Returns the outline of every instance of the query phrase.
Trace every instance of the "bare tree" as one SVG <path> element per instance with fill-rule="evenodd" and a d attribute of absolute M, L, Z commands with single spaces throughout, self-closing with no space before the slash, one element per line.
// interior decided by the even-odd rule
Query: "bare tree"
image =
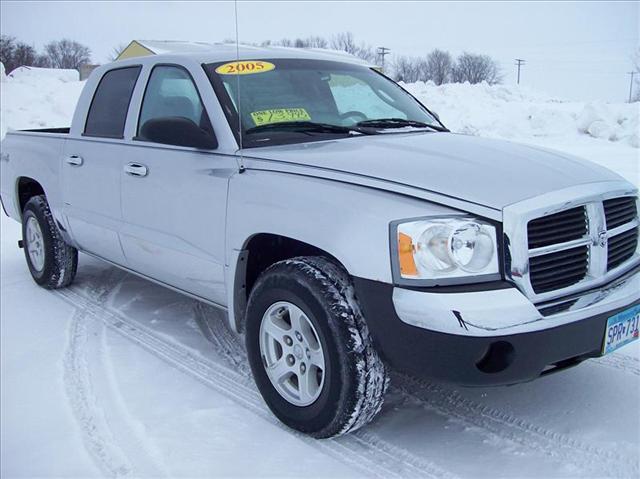
<path fill-rule="evenodd" d="M 37 57 L 37 53 L 35 49 L 31 46 L 21 42 L 18 42 L 16 46 L 14 54 L 14 61 L 17 66 L 32 66 L 36 64 Z"/>
<path fill-rule="evenodd" d="M 378 56 L 374 48 L 364 43 L 357 45 L 351 32 L 343 32 L 337 34 L 332 37 L 329 43 L 330 47 L 335 50 L 343 51 L 371 63 L 375 63 Z"/>
<path fill-rule="evenodd" d="M 331 48 L 335 50 L 343 51 L 373 63 L 377 60 L 377 54 L 372 47 L 363 43 L 359 45 L 355 42 L 352 32 L 344 32 L 333 36 L 330 41 L 323 37 L 319 36 L 311 36 L 304 38 L 298 38 L 294 39 L 284 38 L 278 41 L 273 42 L 269 40 L 263 41 L 260 45 L 265 46 L 275 45 L 276 46 L 300 48 Z"/>
<path fill-rule="evenodd" d="M 128 45 L 129 44 L 123 43 L 119 43 L 119 44 L 113 47 L 108 57 L 109 61 L 115 61 Z"/>
<path fill-rule="evenodd" d="M 327 39 L 324 38 L 319 36 L 311 36 L 307 38 L 308 47 L 313 48 L 326 48 L 328 47 L 328 43 Z"/>
<path fill-rule="evenodd" d="M 369 45 L 363 43 L 358 46 L 354 55 L 361 59 L 373 64 L 378 61 L 378 55 L 375 49 Z"/>
<path fill-rule="evenodd" d="M 328 44 L 327 40 L 319 36 L 312 36 L 305 38 L 298 38 L 293 41 L 286 39 L 282 41 L 288 44 L 282 46 L 292 46 L 298 48 L 326 48 Z"/>
<path fill-rule="evenodd" d="M 423 80 L 425 81 L 432 80 L 436 85 L 440 85 L 449 81 L 451 77 L 453 62 L 451 55 L 445 51 L 435 49 L 427 55 Z"/>
<path fill-rule="evenodd" d="M 21 66 L 32 66 L 37 65 L 37 53 L 34 47 L 22 42 L 17 42 L 15 38 L 10 36 L 2 35 L 0 39 L 0 60 L 5 67 L 5 72 L 10 72 Z"/>
<path fill-rule="evenodd" d="M 67 39 L 63 39 L 58 41 L 53 41 L 45 45 L 45 55 L 50 66 L 54 68 L 60 68 L 77 69 L 82 65 L 90 62 L 90 49 L 87 47 L 75 41 Z"/>
<path fill-rule="evenodd" d="M 489 84 L 495 84 L 500 83 L 502 79 L 498 65 L 492 58 L 486 55 L 473 54 L 465 52 L 459 56 L 452 70 L 452 80 L 455 82 L 468 82 L 472 84 L 476 84 L 485 81 Z"/>
<path fill-rule="evenodd" d="M 346 52 L 350 54 L 355 55 L 358 48 L 356 44 L 352 32 L 343 32 L 335 35 L 331 38 L 330 44 L 333 49 Z"/>
<path fill-rule="evenodd" d="M 418 81 L 420 76 L 419 66 L 417 61 L 415 58 L 404 56 L 397 56 L 394 60 L 393 65 L 394 77 L 396 81 L 402 81 L 406 83 L 412 83 Z"/>
<path fill-rule="evenodd" d="M 4 66 L 7 73 L 11 72 L 16 66 L 14 60 L 15 51 L 16 47 L 16 41 L 14 37 L 9 36 L 5 35 L 0 35 L 0 61 Z"/>

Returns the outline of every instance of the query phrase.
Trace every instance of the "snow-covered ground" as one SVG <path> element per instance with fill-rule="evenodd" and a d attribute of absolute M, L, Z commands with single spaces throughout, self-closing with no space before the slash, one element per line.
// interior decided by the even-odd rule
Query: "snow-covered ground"
<path fill-rule="evenodd" d="M 443 477 L 637 477 L 640 472 L 640 346 L 637 342 L 607 357 L 589 361 L 573 369 L 526 384 L 503 388 L 460 388 L 394 374 L 383 414 L 369 427 L 340 439 L 316 441 L 284 429 L 270 414 L 253 385 L 240 339 L 228 330 L 222 313 L 83 255 L 75 284 L 67 290 L 48 292 L 33 284 L 16 243 L 20 236 L 19 224 L 1 215 L 0 306 L 1 391 L 0 470 L 2 477 L 70 476 L 195 477 Z M 601 140 L 579 130 L 576 119 L 587 105 L 561 104 L 528 93 L 523 100 L 515 89 L 505 89 L 505 98 L 483 104 L 491 89 L 455 93 L 457 86 L 408 85 L 452 127 L 470 133 L 499 137 L 510 121 L 521 133 L 503 136 L 576 154 L 610 167 L 638 184 L 638 152 L 630 135 Z M 10 78 L 1 85 L 2 129 L 68 125 L 81 83 L 74 80 L 28 75 L 23 80 Z M 534 105 L 546 112 L 567 111 L 561 126 L 549 127 L 539 136 L 524 126 Z M 608 105 L 610 111 L 626 110 L 626 105 Z"/>

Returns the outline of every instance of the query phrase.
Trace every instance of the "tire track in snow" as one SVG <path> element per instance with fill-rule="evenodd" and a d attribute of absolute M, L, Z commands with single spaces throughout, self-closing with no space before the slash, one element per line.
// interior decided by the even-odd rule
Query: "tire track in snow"
<path fill-rule="evenodd" d="M 68 330 L 68 337 L 63 359 L 63 380 L 67 397 L 73 414 L 80 429 L 84 445 L 97 467 L 106 475 L 110 477 L 118 477 L 129 476 L 132 471 L 131 463 L 125 454 L 118 446 L 107 425 L 92 388 L 87 357 L 88 340 L 89 336 L 88 325 L 89 316 L 86 310 L 72 303 L 74 310 Z M 108 274 L 96 279 L 102 283 L 97 287 L 90 287 L 90 293 L 95 296 L 96 304 L 102 305 L 106 302 L 110 289 L 116 284 L 117 280 L 113 270 L 108 270 Z"/>
<path fill-rule="evenodd" d="M 397 447 L 380 438 L 370 439 L 367 434 L 353 434 L 331 440 L 316 440 L 291 430 L 279 422 L 268 410 L 252 381 L 250 374 L 243 373 L 241 368 L 229 367 L 204 357 L 194 351 L 164 337 L 118 311 L 112 311 L 93 299 L 71 289 L 54 292 L 65 300 L 92 317 L 101 321 L 107 326 L 145 349 L 158 358 L 162 359 L 211 388 L 230 398 L 277 427 L 295 435 L 302 441 L 332 457 L 352 467 L 367 477 L 389 478 L 394 477 L 418 477 L 450 479 L 457 477 L 425 459 L 416 457 L 405 451 L 399 457 Z"/>
<path fill-rule="evenodd" d="M 99 357 L 101 378 L 105 380 L 106 390 L 103 394 L 108 399 L 100 401 L 110 406 L 106 418 L 115 440 L 119 445 L 121 449 L 126 450 L 129 458 L 133 465 L 134 476 L 144 476 L 156 478 L 161 477 L 166 477 L 170 475 L 161 454 L 147 438 L 145 428 L 131 413 L 121 392 L 111 358 L 111 351 L 108 344 L 107 329 L 102 321 L 97 321 L 92 317 L 88 317 L 95 325 L 99 325 L 100 339 L 96 349 Z"/>
<path fill-rule="evenodd" d="M 215 351 L 222 354 L 222 358 L 250 379 L 251 372 L 246 355 L 246 351 L 239 336 L 230 329 L 226 315 L 211 307 L 199 302 L 195 304 L 194 310 L 196 321 L 200 326 L 208 340 L 214 344 Z M 356 440 L 363 448 L 375 448 L 382 452 L 386 458 L 390 458 L 394 461 L 401 459 L 405 465 L 413 465 L 414 469 L 420 470 L 425 468 L 424 464 L 425 460 L 417 457 L 405 449 L 392 444 L 375 434 L 361 429 L 341 438 L 333 439 L 337 441 L 343 441 L 348 438 Z M 443 470 L 431 463 L 432 473 L 439 477 L 452 476 Z M 208 318 L 213 319 L 216 323 L 213 327 Z"/>
<path fill-rule="evenodd" d="M 620 353 L 613 353 L 602 357 L 593 359 L 587 362 L 589 362 L 621 371 L 629 373 L 636 376 L 640 376 L 640 359 Z"/>
<path fill-rule="evenodd" d="M 97 466 L 107 475 L 113 477 L 140 476 L 142 472 L 153 477 L 164 477 L 168 475 L 161 459 L 150 451 L 144 443 L 144 438 L 135 424 L 135 419 L 131 417 L 119 393 L 106 350 L 107 346 L 104 323 L 96 320 L 83 308 L 76 307 L 72 320 L 65 364 L 65 375 L 66 391 L 82 433 L 84 443 Z M 95 303 L 105 307 L 112 293 L 127 275 L 123 272 L 116 269 L 111 269 L 98 276 L 90 278 L 85 287 L 88 293 L 95 297 Z M 92 358 L 101 368 L 94 378 L 106 381 L 106 391 L 97 392 L 96 384 L 92 380 L 92 368 L 90 364 Z M 107 412 L 102 405 L 106 403 L 117 408 L 117 413 Z M 105 401 L 104 395 L 109 395 L 110 400 Z"/>
<path fill-rule="evenodd" d="M 396 372 L 392 378 L 393 387 L 403 394 L 420 402 L 429 409 L 454 419 L 464 424 L 484 429 L 495 435 L 553 458 L 563 463 L 570 463 L 589 474 L 596 472 L 601 476 L 638 477 L 638 461 L 628 455 L 583 442 L 577 439 L 530 422 L 526 420 L 486 405 L 481 404 L 464 397 L 456 391 L 438 384 L 427 382 Z"/>
<path fill-rule="evenodd" d="M 563 463 L 571 463 L 583 470 L 586 464 L 590 471 L 598 471 L 603 474 L 609 474 L 613 471 L 618 471 L 620 476 L 628 476 L 632 470 L 637 475 L 638 461 L 630 460 L 627 455 L 598 447 L 538 425 L 488 406 L 483 405 L 463 397 L 456 391 L 447 387 L 394 372 L 389 391 L 414 400 L 424 407 L 438 414 L 451 418 L 465 425 L 477 428 L 511 442 L 536 451 Z M 197 302 L 195 309 L 197 322 L 204 326 L 205 335 L 235 366 L 244 371 L 249 369 L 244 350 L 237 335 L 230 330 L 226 318 L 212 308 Z M 637 359 L 628 356 L 612 357 L 616 368 L 625 369 Z M 357 436 L 367 436 L 370 441 L 376 441 L 375 433 L 355 432 Z M 214 316 L 217 323 L 213 329 L 206 318 Z M 402 450 L 394 453 L 401 454 Z"/>

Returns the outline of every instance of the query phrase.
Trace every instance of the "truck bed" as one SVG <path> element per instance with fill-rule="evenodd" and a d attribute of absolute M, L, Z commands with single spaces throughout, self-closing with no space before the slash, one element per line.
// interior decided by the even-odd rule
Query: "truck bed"
<path fill-rule="evenodd" d="M 58 127 L 54 128 L 50 128 L 32 129 L 28 129 L 16 130 L 19 132 L 26 132 L 45 133 L 68 134 L 69 134 L 70 130 L 70 127 Z"/>

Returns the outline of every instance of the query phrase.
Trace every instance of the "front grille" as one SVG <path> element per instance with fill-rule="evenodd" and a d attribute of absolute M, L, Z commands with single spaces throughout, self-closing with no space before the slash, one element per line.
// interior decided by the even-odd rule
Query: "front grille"
<path fill-rule="evenodd" d="M 605 200 L 603 203 L 605 214 L 607 228 L 612 229 L 632 221 L 637 215 L 636 199 L 633 197 L 622 197 Z"/>
<path fill-rule="evenodd" d="M 634 228 L 627 231 L 610 238 L 609 237 L 608 244 L 607 271 L 611 270 L 619 266 L 633 256 L 638 246 L 638 228 Z"/>
<path fill-rule="evenodd" d="M 587 245 L 574 248 L 568 249 L 530 258 L 529 263 L 529 270 L 531 286 L 536 294 L 540 294 L 546 292 L 567 287 L 577 283 L 586 277 L 588 266 L 589 250 Z"/>
<path fill-rule="evenodd" d="M 575 193 L 556 194 L 557 203 L 547 204 L 540 198 L 531 198 L 504 208 L 503 213 L 504 249 L 504 263 L 507 276 L 520 290 L 536 304 L 542 304 L 585 289 L 605 284 L 635 265 L 640 264 L 640 223 L 637 199 L 631 190 L 623 195 L 611 198 L 609 186 L 592 185 L 585 190 L 585 197 Z M 544 314 L 557 314 L 558 308 L 555 304 Z"/>
<path fill-rule="evenodd" d="M 566 242 L 584 237 L 587 233 L 587 220 L 585 207 L 581 206 L 530 221 L 527 228 L 528 238 L 528 244 L 530 249 Z"/>

